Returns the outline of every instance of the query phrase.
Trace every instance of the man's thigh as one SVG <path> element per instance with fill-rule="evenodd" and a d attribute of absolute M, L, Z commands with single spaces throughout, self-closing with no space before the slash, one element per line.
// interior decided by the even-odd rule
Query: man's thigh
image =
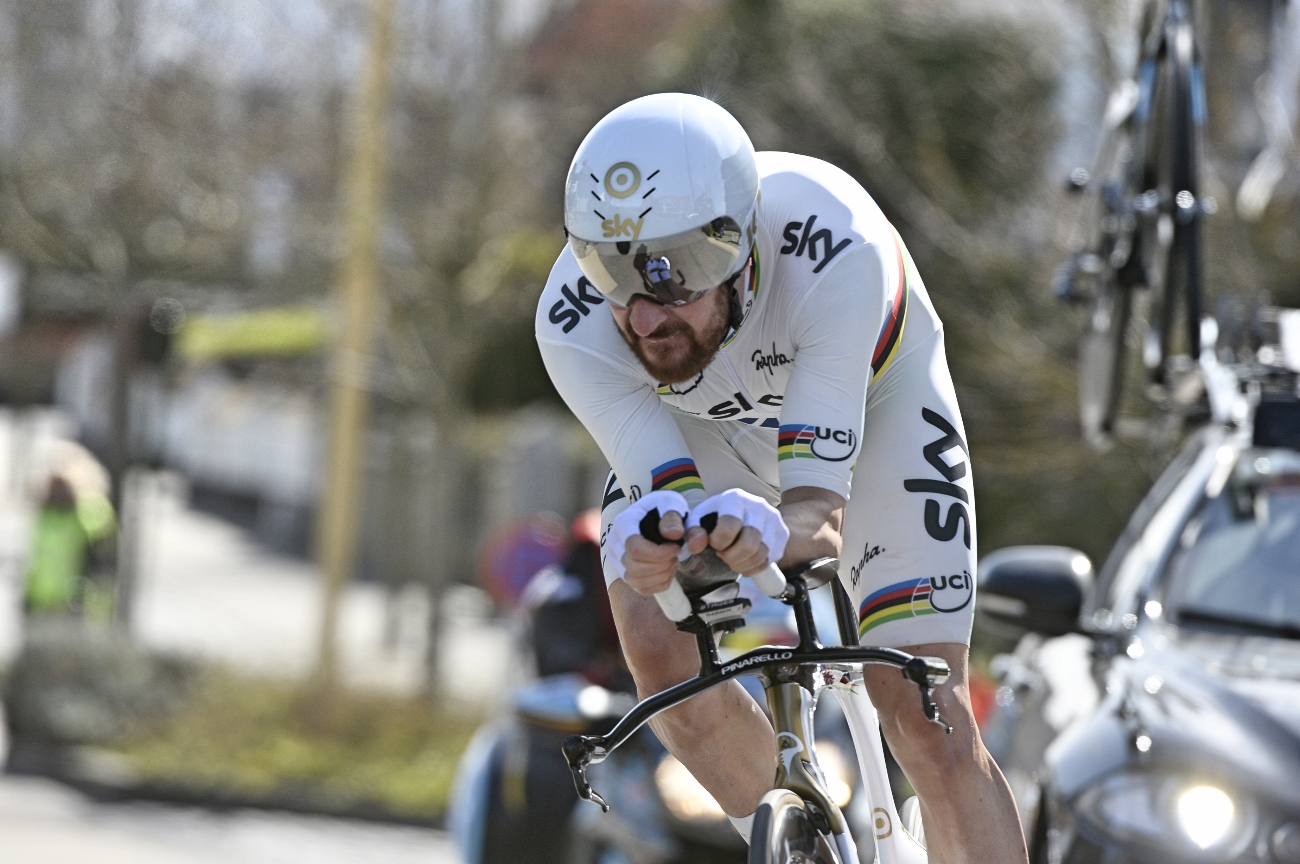
<path fill-rule="evenodd" d="M 973 619 L 976 548 L 973 488 L 965 436 L 939 335 L 916 349 L 876 383 L 868 401 L 862 445 L 845 514 L 840 576 L 858 611 L 860 640 L 864 644 L 893 647 L 931 643 L 968 643 Z"/>
<path fill-rule="evenodd" d="M 700 660 L 694 637 L 676 629 L 675 624 L 666 617 L 653 597 L 640 595 L 621 579 L 616 579 L 610 586 L 609 594 L 612 610 L 625 658 L 643 699 L 698 674 Z"/>

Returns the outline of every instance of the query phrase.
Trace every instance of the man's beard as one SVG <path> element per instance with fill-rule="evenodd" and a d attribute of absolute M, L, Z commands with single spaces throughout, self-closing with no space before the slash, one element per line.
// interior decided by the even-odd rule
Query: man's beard
<path fill-rule="evenodd" d="M 720 313 L 701 336 L 697 337 L 689 325 L 679 318 L 669 318 L 647 337 L 640 337 L 628 327 L 626 332 L 618 328 L 629 346 L 648 373 L 662 384 L 675 384 L 694 378 L 708 366 L 719 349 L 729 329 L 726 298 L 727 285 L 722 285 L 710 295 L 715 306 L 721 302 L 722 306 Z M 671 351 L 668 356 L 654 357 L 647 350 L 642 338 L 658 337 L 677 337 L 674 341 L 687 346 L 685 351 Z"/>

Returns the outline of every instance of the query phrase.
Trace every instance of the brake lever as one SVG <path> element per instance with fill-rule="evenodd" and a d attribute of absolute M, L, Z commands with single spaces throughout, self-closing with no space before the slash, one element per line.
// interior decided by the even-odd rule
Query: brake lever
<path fill-rule="evenodd" d="M 608 752 L 601 743 L 597 743 L 603 739 L 577 735 L 571 735 L 564 740 L 563 751 L 567 762 L 572 773 L 576 791 L 580 799 L 593 802 L 599 805 L 603 812 L 609 812 L 610 807 L 606 800 L 593 789 L 587 779 L 586 770 L 593 760 L 597 762 L 603 761 Z"/>
<path fill-rule="evenodd" d="M 904 677 L 916 684 L 920 690 L 923 711 L 928 721 L 940 726 L 949 734 L 953 731 L 953 727 L 940 712 L 931 697 L 932 686 L 929 665 L 923 657 L 913 657 L 901 670 Z M 946 680 L 946 673 L 940 673 L 944 675 L 942 680 Z"/>

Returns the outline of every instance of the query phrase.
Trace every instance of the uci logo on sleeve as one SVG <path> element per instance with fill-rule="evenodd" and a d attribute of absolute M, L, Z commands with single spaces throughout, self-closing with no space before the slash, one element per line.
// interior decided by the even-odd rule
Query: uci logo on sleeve
<path fill-rule="evenodd" d="M 778 461 L 794 458 L 815 458 L 831 462 L 841 462 L 849 459 L 855 454 L 858 441 L 853 430 L 845 430 L 802 424 L 785 424 L 780 426 L 778 436 Z"/>

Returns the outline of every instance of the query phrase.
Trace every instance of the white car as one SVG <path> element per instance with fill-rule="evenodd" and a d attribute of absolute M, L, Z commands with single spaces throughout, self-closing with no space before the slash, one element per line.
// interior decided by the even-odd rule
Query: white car
<path fill-rule="evenodd" d="M 997 660 L 1001 686 L 985 740 L 1014 787 L 1034 861 L 1054 864 L 1235 861 L 1300 864 L 1300 407 L 1295 376 L 1283 376 L 1268 387 L 1243 424 L 1209 426 L 1193 435 L 1147 495 L 1096 576 L 1083 553 L 1059 547 L 1017 547 L 992 553 L 981 563 L 979 578 L 982 623 L 1024 633 L 1016 652 Z"/>

